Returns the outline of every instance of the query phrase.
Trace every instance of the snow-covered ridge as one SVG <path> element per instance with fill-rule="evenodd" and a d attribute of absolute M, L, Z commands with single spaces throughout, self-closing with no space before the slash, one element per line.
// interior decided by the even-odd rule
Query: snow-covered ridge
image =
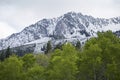
<path fill-rule="evenodd" d="M 20 33 L 16 33 L 11 35 L 5 39 L 1 39 L 0 42 L 0 50 L 5 49 L 9 46 L 12 48 L 13 47 L 21 46 L 22 45 L 32 44 L 37 42 L 42 43 L 42 42 L 47 43 L 48 40 L 52 40 L 56 41 L 60 39 L 69 39 L 69 40 L 74 38 L 77 39 L 81 40 L 88 37 L 92 37 L 98 35 L 96 34 L 98 31 L 102 31 L 113 30 L 111 31 L 115 32 L 120 30 L 120 17 L 111 18 L 109 19 L 99 18 L 95 18 L 91 16 L 80 14 L 82 13 L 69 12 L 57 18 L 49 19 L 43 19 L 34 24 L 31 25 L 23 29 Z"/>

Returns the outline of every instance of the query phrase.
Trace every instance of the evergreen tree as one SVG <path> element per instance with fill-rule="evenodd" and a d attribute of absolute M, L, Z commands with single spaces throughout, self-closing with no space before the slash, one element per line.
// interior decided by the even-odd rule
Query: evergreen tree
<path fill-rule="evenodd" d="M 81 48 L 81 44 L 80 41 L 77 41 L 76 46 L 75 45 L 76 49 L 80 49 Z"/>
<path fill-rule="evenodd" d="M 46 48 L 45 53 L 46 54 L 50 52 L 51 52 L 52 49 L 51 42 L 52 41 L 48 41 Z"/>
<path fill-rule="evenodd" d="M 54 49 L 61 49 L 62 51 L 62 46 L 65 45 L 60 43 L 56 45 Z"/>
<path fill-rule="evenodd" d="M 11 54 L 10 45 L 6 50 L 5 54 L 6 56 L 4 57 L 8 58 Z"/>
<path fill-rule="evenodd" d="M 5 55 L 3 51 L 1 54 L 0 52 L 0 60 L 3 61 L 4 61 L 5 57 Z"/>

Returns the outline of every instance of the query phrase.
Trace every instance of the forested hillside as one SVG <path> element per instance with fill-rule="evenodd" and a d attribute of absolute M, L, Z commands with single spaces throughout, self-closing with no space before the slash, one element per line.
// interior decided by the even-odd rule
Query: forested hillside
<path fill-rule="evenodd" d="M 77 44 L 75 47 L 72 44 L 68 43 L 64 44 L 61 49 L 61 47 L 56 47 L 56 49 L 54 51 L 48 50 L 46 54 L 35 54 L 37 55 L 31 54 L 27 54 L 21 57 L 19 56 L 13 55 L 9 55 L 9 48 L 7 54 L 4 58 L 0 57 L 1 61 L 0 62 L 0 80 L 120 80 L 120 39 L 116 36 L 110 31 L 106 31 L 108 32 L 98 33 L 98 37 L 91 38 L 91 39 L 86 42 L 84 46 L 81 47 L 80 43 L 78 41 Z M 3 55 L 2 53 L 1 56 Z"/>

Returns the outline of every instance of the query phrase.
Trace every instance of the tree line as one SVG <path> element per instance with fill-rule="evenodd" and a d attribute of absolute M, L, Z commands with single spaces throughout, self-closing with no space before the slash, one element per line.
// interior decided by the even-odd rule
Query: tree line
<path fill-rule="evenodd" d="M 35 54 L 37 55 L 29 54 L 25 54 L 24 56 L 20 57 L 13 54 L 6 58 L 2 61 L 0 61 L 0 80 L 120 80 L 120 39 L 116 36 L 110 31 L 106 31 L 108 32 L 101 32 L 103 33 L 98 32 L 98 37 L 92 38 L 86 42 L 84 46 L 82 47 L 81 47 L 79 42 L 77 42 L 76 46 L 73 46 L 73 45 L 69 43 L 62 45 L 62 47 L 59 47 L 52 51 L 49 49 L 45 52 L 48 54 Z M 48 45 L 50 46 L 49 42 Z"/>

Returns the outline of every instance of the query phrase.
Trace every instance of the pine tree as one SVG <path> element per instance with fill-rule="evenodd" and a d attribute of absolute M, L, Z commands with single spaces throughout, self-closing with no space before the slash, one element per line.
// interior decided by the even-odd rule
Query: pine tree
<path fill-rule="evenodd" d="M 80 41 L 77 41 L 76 45 L 76 49 L 80 49 L 81 48 L 81 44 Z"/>
<path fill-rule="evenodd" d="M 5 56 L 6 54 L 5 58 L 8 58 L 11 54 L 10 46 L 6 49 Z"/>
<path fill-rule="evenodd" d="M 4 50 L 2 50 L 0 54 L 0 60 L 3 61 L 4 61 L 5 57 Z"/>
<path fill-rule="evenodd" d="M 54 49 L 58 49 L 62 50 L 62 46 L 65 45 L 60 43 L 56 45 Z"/>
<path fill-rule="evenodd" d="M 52 42 L 48 41 L 45 52 L 45 54 L 49 53 L 52 49 L 51 43 Z"/>

